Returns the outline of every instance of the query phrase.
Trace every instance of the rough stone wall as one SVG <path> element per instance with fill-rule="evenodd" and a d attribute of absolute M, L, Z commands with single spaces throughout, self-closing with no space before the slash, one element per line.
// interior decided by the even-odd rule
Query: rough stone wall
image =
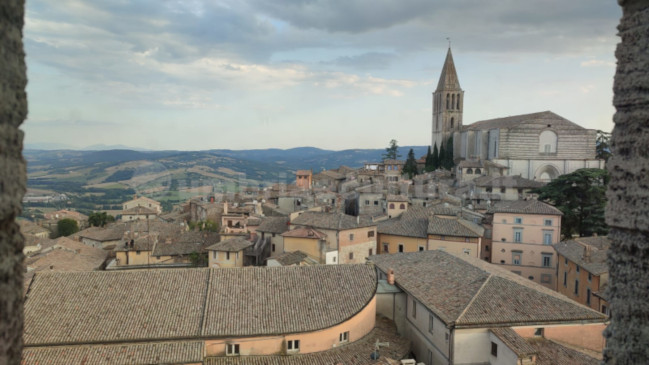
<path fill-rule="evenodd" d="M 604 351 L 604 364 L 649 364 L 649 306 L 646 301 L 649 293 L 649 206 L 649 51 L 649 2 L 645 0 L 618 0 L 623 10 L 623 16 L 618 27 L 621 43 L 617 45 L 616 55 L 618 63 L 614 83 L 615 127 L 612 137 L 612 157 L 607 164 L 611 177 L 608 193 L 607 222 L 612 228 L 610 233 L 611 243 L 608 260 L 609 270 L 609 295 L 611 308 L 611 322 L 605 333 L 607 345 Z"/>

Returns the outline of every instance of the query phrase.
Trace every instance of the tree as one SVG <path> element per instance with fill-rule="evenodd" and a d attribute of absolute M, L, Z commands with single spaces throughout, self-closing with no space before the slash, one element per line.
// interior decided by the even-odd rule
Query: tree
<path fill-rule="evenodd" d="M 607 170 L 592 168 L 578 170 L 570 174 L 560 176 L 543 187 L 531 191 L 539 195 L 539 200 L 553 205 L 563 213 L 561 232 L 564 237 L 569 238 L 573 235 L 586 236 L 592 236 L 593 234 L 604 235 L 608 233 L 608 227 L 605 222 L 604 213 L 606 205 L 606 193 L 609 177 Z"/>
<path fill-rule="evenodd" d="M 428 171 L 432 171 L 432 155 L 430 146 L 428 146 L 427 152 L 425 160 L 425 165 L 424 170 L 428 172 Z"/>
<path fill-rule="evenodd" d="M 440 156 L 437 145 L 435 143 L 432 156 L 432 165 L 431 163 L 432 170 L 430 171 L 434 171 L 437 170 L 440 166 Z"/>
<path fill-rule="evenodd" d="M 444 168 L 444 162 L 446 158 L 446 150 L 444 144 L 442 142 L 439 153 L 438 164 L 437 168 Z"/>
<path fill-rule="evenodd" d="M 115 218 L 111 215 L 109 215 L 105 212 L 92 212 L 88 217 L 88 222 L 91 226 L 100 227 L 104 227 L 107 223 L 114 222 Z"/>
<path fill-rule="evenodd" d="M 606 162 L 611 156 L 610 147 L 610 143 L 611 133 L 602 131 L 603 130 L 597 130 L 596 145 L 596 158 L 605 160 Z"/>
<path fill-rule="evenodd" d="M 204 254 L 199 253 L 194 251 L 195 252 L 190 253 L 189 255 L 189 259 L 192 265 L 192 266 L 199 267 L 207 266 L 208 260 L 207 256 Z"/>
<path fill-rule="evenodd" d="M 445 155 L 441 162 L 442 167 L 448 170 L 452 170 L 455 165 L 454 161 L 453 152 L 453 138 L 451 135 L 447 141 L 445 153 Z"/>
<path fill-rule="evenodd" d="M 402 156 L 398 154 L 398 149 L 399 147 L 396 140 L 392 139 L 389 143 L 389 147 L 386 148 L 386 152 L 383 156 L 383 160 L 388 160 L 390 159 L 395 160 Z"/>
<path fill-rule="evenodd" d="M 79 231 L 79 229 L 77 221 L 67 218 L 66 218 L 59 220 L 57 223 L 57 231 L 59 236 L 68 236 L 73 234 Z"/>
<path fill-rule="evenodd" d="M 417 175 L 417 165 L 413 149 L 410 149 L 409 153 L 408 154 L 407 159 L 402 171 L 402 174 L 408 174 L 408 179 L 412 179 L 413 176 Z"/>

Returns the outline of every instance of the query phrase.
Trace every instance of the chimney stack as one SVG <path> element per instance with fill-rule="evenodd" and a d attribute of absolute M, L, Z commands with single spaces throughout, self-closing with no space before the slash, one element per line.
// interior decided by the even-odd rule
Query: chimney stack
<path fill-rule="evenodd" d="M 390 285 L 394 285 L 395 281 L 394 269 L 390 268 L 388 271 L 387 276 L 387 281 Z"/>

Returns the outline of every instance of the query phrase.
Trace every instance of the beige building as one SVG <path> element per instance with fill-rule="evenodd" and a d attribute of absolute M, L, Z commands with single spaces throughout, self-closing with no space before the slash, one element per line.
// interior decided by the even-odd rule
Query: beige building
<path fill-rule="evenodd" d="M 596 237 L 583 237 L 560 242 L 554 246 L 558 256 L 557 281 L 557 291 L 582 304 L 608 315 L 610 311 L 610 307 L 606 299 L 605 290 L 608 283 L 608 274 L 607 255 L 610 244 L 610 240 L 606 236 Z"/>
<path fill-rule="evenodd" d="M 387 212 L 388 218 L 393 218 L 397 217 L 407 210 L 410 204 L 410 199 L 405 195 L 393 195 L 389 194 L 386 198 L 387 208 Z"/>
<path fill-rule="evenodd" d="M 364 263 L 367 257 L 376 253 L 376 233 L 377 224 L 370 219 L 365 217 L 355 217 L 340 213 L 308 212 L 304 212 L 293 219 L 290 223 L 292 229 L 303 227 L 307 227 L 314 228 L 326 235 L 326 264 L 341 264 Z"/>
<path fill-rule="evenodd" d="M 243 267 L 246 262 L 244 252 L 247 248 L 251 247 L 253 243 L 241 237 L 226 239 L 210 246 L 206 248 L 208 252 L 209 267 L 214 268 L 220 268 Z"/>
<path fill-rule="evenodd" d="M 251 267 L 235 269 L 187 269 L 77 273 L 36 273 L 25 303 L 25 314 L 23 364 L 75 364 L 81 359 L 87 363 L 131 364 L 135 363 L 212 364 L 290 363 L 299 365 L 328 364 L 377 364 L 368 357 L 377 342 L 389 342 L 391 346 L 381 348 L 381 359 L 395 362 L 405 357 L 409 350 L 409 343 L 398 335 L 390 320 L 376 317 L 376 270 L 370 265 L 319 265 L 284 267 Z"/>
<path fill-rule="evenodd" d="M 284 251 L 287 253 L 299 251 L 304 253 L 316 261 L 320 264 L 326 264 L 327 252 L 331 250 L 327 244 L 327 235 L 315 229 L 308 227 L 298 227 L 282 234 L 284 242 Z"/>
<path fill-rule="evenodd" d="M 128 201 L 122 204 L 122 210 L 127 211 L 137 207 L 141 207 L 149 209 L 154 211 L 158 214 L 162 214 L 162 208 L 160 203 L 152 199 L 142 196 L 139 197 L 135 196 L 133 200 Z"/>
<path fill-rule="evenodd" d="M 420 252 L 380 255 L 369 258 L 377 267 L 380 290 L 377 295 L 377 311 L 395 322 L 400 332 L 411 341 L 411 349 L 418 363 L 429 365 L 449 364 L 505 364 L 509 365 L 532 364 L 579 364 L 582 359 L 589 360 L 583 364 L 596 364 L 597 360 L 569 348 L 582 348 L 601 352 L 604 344 L 605 315 L 581 305 L 558 293 L 489 263 L 467 255 L 454 255 L 438 250 Z M 555 346 L 560 342 L 570 346 Z"/>
<path fill-rule="evenodd" d="M 313 175 L 312 170 L 297 170 L 296 173 L 296 183 L 295 181 L 296 186 L 300 189 L 305 189 L 307 190 L 311 188 L 313 183 L 312 178 L 313 180 Z"/>
<path fill-rule="evenodd" d="M 490 208 L 488 213 L 492 216 L 492 232 L 491 263 L 500 265 L 513 272 L 552 289 L 557 290 L 556 276 L 557 258 L 553 245 L 560 241 L 562 212 L 551 205 L 532 199 L 530 200 L 504 201 L 496 204 Z"/>
<path fill-rule="evenodd" d="M 278 217 L 264 217 L 260 225 L 257 229 L 258 235 L 260 235 L 262 239 L 268 239 L 270 242 L 270 256 L 273 257 L 285 253 L 282 234 L 289 229 L 289 217 L 282 216 Z"/>

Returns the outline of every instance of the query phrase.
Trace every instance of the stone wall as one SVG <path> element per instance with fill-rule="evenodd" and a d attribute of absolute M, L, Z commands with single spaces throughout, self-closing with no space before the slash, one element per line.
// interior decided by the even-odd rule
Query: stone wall
<path fill-rule="evenodd" d="M 27 103 L 25 89 L 27 80 L 22 39 L 22 30 L 24 22 L 24 0 L 1 0 L 0 5 L 0 364 L 19 364 L 21 360 L 23 317 L 23 271 L 22 266 L 23 256 L 22 252 L 24 240 L 14 219 L 21 211 L 21 201 L 25 192 L 26 178 L 25 163 L 22 156 L 23 133 L 18 129 L 27 115 Z"/>
<path fill-rule="evenodd" d="M 624 12 L 618 28 L 621 41 L 616 48 L 617 66 L 614 84 L 615 126 L 612 137 L 612 156 L 607 165 L 611 178 L 608 189 L 607 222 L 611 227 L 609 235 L 611 242 L 608 259 L 609 271 L 609 294 L 611 309 L 611 322 L 605 333 L 607 343 L 604 353 L 604 363 L 609 364 L 649 364 L 649 308 L 646 299 L 649 294 L 649 200 L 649 54 L 649 3 L 645 0 L 618 0 Z"/>

